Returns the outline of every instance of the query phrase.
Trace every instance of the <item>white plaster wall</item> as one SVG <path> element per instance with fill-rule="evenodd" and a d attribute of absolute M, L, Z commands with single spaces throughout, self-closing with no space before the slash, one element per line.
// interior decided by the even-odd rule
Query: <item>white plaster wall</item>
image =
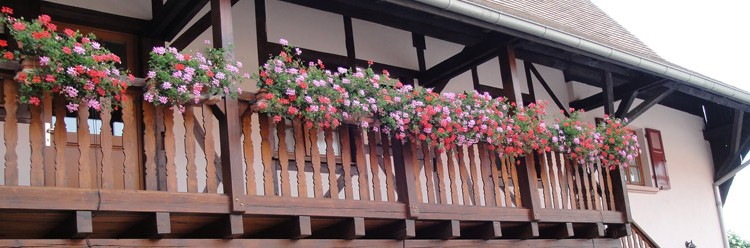
<path fill-rule="evenodd" d="M 352 24 L 355 46 L 355 53 L 358 58 L 411 69 L 418 70 L 418 63 L 416 53 L 416 48 L 412 47 L 411 32 L 400 30 L 374 23 L 356 19 L 352 19 Z"/>
<path fill-rule="evenodd" d="M 151 0 L 129 0 L 125 1 L 119 0 L 98 0 L 94 1 L 90 0 L 46 0 L 44 1 L 85 8 L 108 13 L 141 19 L 150 20 L 152 16 L 151 7 Z"/>

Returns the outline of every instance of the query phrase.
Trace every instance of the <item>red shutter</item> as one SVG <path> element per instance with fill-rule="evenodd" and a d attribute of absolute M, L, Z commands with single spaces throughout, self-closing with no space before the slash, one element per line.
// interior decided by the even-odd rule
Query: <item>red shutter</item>
<path fill-rule="evenodd" d="M 660 131 L 646 128 L 645 131 L 647 141 L 653 170 L 654 172 L 654 177 L 656 182 L 656 186 L 660 189 L 670 189 L 670 183 L 666 167 L 666 162 L 663 143 Z"/>

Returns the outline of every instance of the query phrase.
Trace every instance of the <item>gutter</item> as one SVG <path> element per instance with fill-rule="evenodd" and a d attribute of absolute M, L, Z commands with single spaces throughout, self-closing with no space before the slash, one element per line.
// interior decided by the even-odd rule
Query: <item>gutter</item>
<path fill-rule="evenodd" d="M 448 11 L 480 20 L 495 25 L 521 32 L 529 35 L 558 43 L 631 66 L 654 74 L 668 78 L 734 99 L 744 104 L 750 104 L 750 93 L 722 82 L 679 68 L 622 51 L 564 32 L 557 30 L 526 20 L 509 15 L 487 7 L 459 0 L 412 0 L 420 3 L 432 6 L 441 10 Z"/>

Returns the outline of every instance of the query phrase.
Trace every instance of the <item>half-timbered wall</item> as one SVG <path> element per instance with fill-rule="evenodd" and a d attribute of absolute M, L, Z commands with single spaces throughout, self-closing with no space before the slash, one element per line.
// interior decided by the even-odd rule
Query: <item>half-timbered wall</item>
<path fill-rule="evenodd" d="M 673 189 L 648 193 L 630 191 L 630 198 L 634 219 L 644 230 L 661 245 L 667 247 L 676 247 L 688 240 L 692 240 L 701 247 L 718 247 L 722 242 L 718 219 L 711 184 L 713 179 L 711 156 L 707 142 L 702 137 L 703 121 L 698 117 L 658 105 L 637 119 L 631 126 L 645 128 L 654 128 L 662 131 L 667 157 L 667 166 Z M 346 56 L 343 20 L 342 16 L 274 0 L 267 0 L 268 41 L 277 43 L 279 38 L 285 38 L 292 44 L 305 48 Z M 358 58 L 418 70 L 416 53 L 411 41 L 411 35 L 407 32 L 359 20 L 353 20 L 356 53 Z M 254 2 L 245 0 L 234 5 L 235 56 L 245 64 L 245 71 L 250 72 L 258 67 Z M 565 83 L 562 71 L 539 65 L 536 67 L 565 107 L 569 101 L 596 93 L 598 89 L 575 82 Z M 460 51 L 463 47 L 457 44 L 427 37 L 425 54 L 427 69 Z M 184 139 L 186 133 L 182 115 L 175 114 L 174 126 L 175 154 L 178 175 L 186 175 L 186 163 Z M 98 1 L 72 1 L 72 5 L 141 18 L 127 9 L 123 5 L 144 6 L 143 15 L 150 15 L 148 4 L 114 3 L 106 6 Z M 478 66 L 479 83 L 501 88 L 498 60 L 494 58 Z M 450 92 L 460 92 L 471 89 L 472 77 L 469 71 L 451 80 L 444 90 Z M 19 140 L 18 147 L 19 161 L 29 161 L 29 140 L 22 137 L 28 133 L 28 124 L 19 124 Z M 260 158 L 261 137 L 259 128 L 255 128 L 252 135 L 255 171 L 264 171 Z M 533 89 L 537 99 L 550 101 L 548 112 L 553 116 L 560 116 L 550 97 L 537 80 L 533 79 Z M 205 178 L 206 161 L 202 149 L 196 149 L 196 163 L 199 178 Z M 522 61 L 518 60 L 518 73 L 522 92 L 529 94 Z M 193 49 L 203 46 L 203 41 L 210 38 L 210 27 L 187 48 Z M 600 108 L 585 114 L 587 122 L 604 114 Z M 179 191 L 186 191 L 187 184 L 185 176 L 178 176 Z M 203 113 L 200 108 L 195 108 L 196 124 L 202 125 Z M 256 90 L 254 83 L 248 80 L 241 86 L 246 90 Z M 217 141 L 213 150 L 219 154 L 218 127 L 213 129 Z M 259 127 L 258 115 L 253 115 L 251 120 L 253 127 Z M 262 180 L 256 180 L 257 194 L 262 194 Z M 18 173 L 28 173 L 28 169 L 22 165 Z M 421 186 L 425 185 L 427 178 L 421 175 Z M 427 196 L 427 187 L 422 187 L 421 194 Z M 199 188 L 205 186 L 205 180 L 199 180 Z M 5 146 L 0 144 L 0 154 L 4 154 Z M 255 179 L 260 179 L 262 175 L 258 172 Z M 22 186 L 29 183 L 21 181 Z M 460 192 L 458 197 L 464 199 Z"/>

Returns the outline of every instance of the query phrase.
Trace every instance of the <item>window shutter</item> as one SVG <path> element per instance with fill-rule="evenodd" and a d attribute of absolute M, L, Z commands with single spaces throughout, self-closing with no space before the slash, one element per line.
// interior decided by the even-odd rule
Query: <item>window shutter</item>
<path fill-rule="evenodd" d="M 654 178 L 656 182 L 656 186 L 660 189 L 664 190 L 666 189 L 670 189 L 670 183 L 666 167 L 666 162 L 663 143 L 660 131 L 653 129 L 649 129 L 645 129 L 645 130 L 649 153 L 651 158 L 652 167 L 654 172 Z"/>

